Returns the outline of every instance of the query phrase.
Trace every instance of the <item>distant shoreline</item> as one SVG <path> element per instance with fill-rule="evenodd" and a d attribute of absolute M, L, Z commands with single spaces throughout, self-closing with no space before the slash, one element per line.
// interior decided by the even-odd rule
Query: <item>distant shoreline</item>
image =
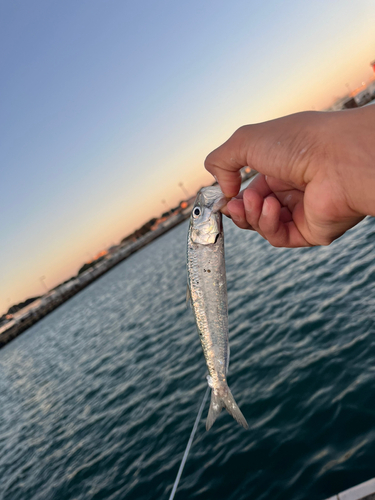
<path fill-rule="evenodd" d="M 139 250 L 143 248 L 184 221 L 189 218 L 192 207 L 192 202 L 185 210 L 171 217 L 156 229 L 147 233 L 133 242 L 122 248 L 113 255 L 102 261 L 95 266 L 74 278 L 67 283 L 58 287 L 14 315 L 14 318 L 0 328 L 0 349 L 33 325 L 92 283 L 107 272 Z"/>

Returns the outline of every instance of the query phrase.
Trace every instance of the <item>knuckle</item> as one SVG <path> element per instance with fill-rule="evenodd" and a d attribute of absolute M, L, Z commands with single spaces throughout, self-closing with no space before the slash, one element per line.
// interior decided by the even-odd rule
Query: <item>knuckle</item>
<path fill-rule="evenodd" d="M 282 245 L 280 242 L 272 241 L 274 242 L 270 242 L 272 246 L 276 248 L 280 248 L 286 245 Z"/>
<path fill-rule="evenodd" d="M 277 233 L 279 227 L 278 220 L 269 220 L 262 218 L 260 221 L 259 225 L 264 234 L 266 234 L 268 238 L 274 237 Z"/>
<path fill-rule="evenodd" d="M 254 230 L 259 231 L 259 222 L 256 218 L 252 218 L 248 216 L 246 218 L 248 224 L 254 228 Z"/>
<path fill-rule="evenodd" d="M 251 127 L 251 125 L 242 125 L 244 126 L 240 126 L 234 133 L 232 137 L 240 137 L 247 136 Z"/>
<path fill-rule="evenodd" d="M 274 237 L 274 235 L 266 235 L 264 232 L 264 237 L 270 244 L 270 245 L 276 248 L 279 248 L 286 245 L 281 244 L 284 243 L 278 238 Z"/>
<path fill-rule="evenodd" d="M 215 152 L 212 152 L 205 158 L 204 162 L 204 166 L 207 171 L 211 173 L 211 170 L 214 169 L 214 165 L 212 160 L 213 158 L 213 153 Z"/>

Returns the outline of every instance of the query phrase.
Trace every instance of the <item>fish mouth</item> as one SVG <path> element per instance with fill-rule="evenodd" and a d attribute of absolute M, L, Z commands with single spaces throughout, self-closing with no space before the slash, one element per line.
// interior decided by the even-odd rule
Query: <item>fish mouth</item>
<path fill-rule="evenodd" d="M 211 209 L 213 213 L 217 213 L 225 206 L 228 201 L 222 192 L 219 186 L 210 186 L 202 188 L 198 193 L 197 200 L 201 200 L 201 204 Z"/>
<path fill-rule="evenodd" d="M 218 232 L 215 236 L 214 244 L 216 244 L 218 240 L 219 236 L 219 234 Z"/>

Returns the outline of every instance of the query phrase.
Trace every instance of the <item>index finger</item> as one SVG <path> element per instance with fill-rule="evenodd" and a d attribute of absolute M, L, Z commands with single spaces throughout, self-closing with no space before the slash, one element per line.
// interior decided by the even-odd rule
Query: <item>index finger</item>
<path fill-rule="evenodd" d="M 241 178 L 240 169 L 247 165 L 245 142 L 240 131 L 246 127 L 241 127 L 222 145 L 208 155 L 205 161 L 205 169 L 212 174 L 218 182 L 224 194 L 227 198 L 231 198 L 237 195 L 240 189 L 241 183 Z"/>
<path fill-rule="evenodd" d="M 312 177 L 321 163 L 321 158 L 327 156 L 325 143 L 321 141 L 322 133 L 326 134 L 334 115 L 321 112 L 302 112 L 265 122 L 241 127 L 222 145 L 206 157 L 205 168 L 216 177 L 226 197 L 232 197 L 236 196 L 240 188 L 241 179 L 239 170 L 244 166 L 248 166 L 265 175 L 271 176 L 303 189 Z"/>

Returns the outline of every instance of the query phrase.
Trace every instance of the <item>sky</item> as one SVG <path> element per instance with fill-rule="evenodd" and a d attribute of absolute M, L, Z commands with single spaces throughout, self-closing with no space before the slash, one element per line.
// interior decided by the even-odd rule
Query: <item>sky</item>
<path fill-rule="evenodd" d="M 188 0 L 131 0 L 63 0 L 14 0 L 0 3 L 0 314 L 13 304 L 44 292 L 43 280 L 49 289 L 76 273 L 83 263 L 101 250 L 120 240 L 149 219 L 164 212 L 166 205 L 175 206 L 184 196 L 178 184 L 182 182 L 190 194 L 213 180 L 203 167 L 206 155 L 223 142 L 241 125 L 263 121 L 302 110 L 327 108 L 333 101 L 373 77 L 369 63 L 375 58 L 375 0 L 316 0 L 312 2 L 292 0 Z"/>

